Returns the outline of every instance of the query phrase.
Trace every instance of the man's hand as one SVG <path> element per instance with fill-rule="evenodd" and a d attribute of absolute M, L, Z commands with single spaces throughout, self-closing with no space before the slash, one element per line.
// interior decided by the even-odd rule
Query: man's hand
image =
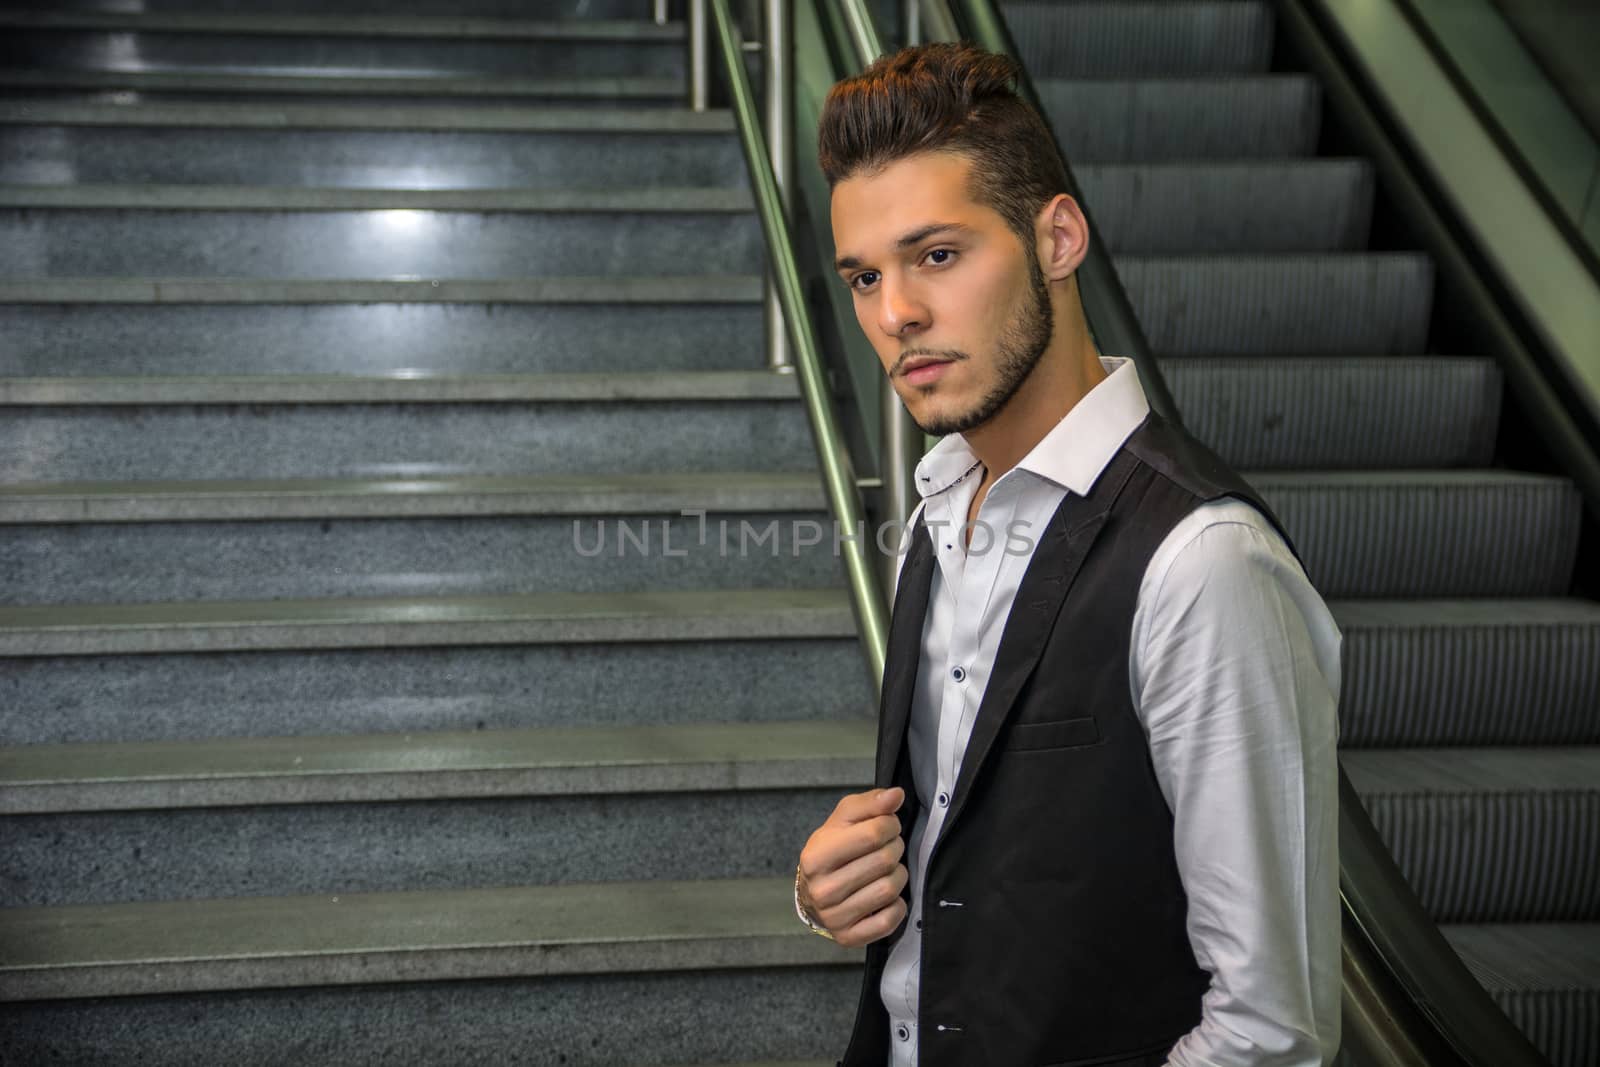
<path fill-rule="evenodd" d="M 909 880 L 908 869 L 900 862 L 904 851 L 900 819 L 895 815 L 905 800 L 904 790 L 898 787 L 844 796 L 826 821 L 809 838 L 800 856 L 798 890 L 801 906 L 834 936 L 839 945 L 860 947 L 890 935 L 906 917 L 906 904 L 899 896 Z"/>

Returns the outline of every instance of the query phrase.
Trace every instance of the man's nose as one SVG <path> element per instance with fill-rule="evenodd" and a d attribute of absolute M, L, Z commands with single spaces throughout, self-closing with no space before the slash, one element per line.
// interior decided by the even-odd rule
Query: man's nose
<path fill-rule="evenodd" d="M 880 281 L 880 296 L 879 315 L 880 327 L 886 335 L 897 337 L 903 337 L 927 327 L 929 317 L 926 306 L 914 288 L 902 282 L 892 283 L 887 279 Z"/>

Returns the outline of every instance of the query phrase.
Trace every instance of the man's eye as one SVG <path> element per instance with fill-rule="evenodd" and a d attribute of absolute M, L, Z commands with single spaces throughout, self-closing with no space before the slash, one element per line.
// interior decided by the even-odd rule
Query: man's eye
<path fill-rule="evenodd" d="M 878 276 L 876 272 L 864 272 L 851 279 L 851 287 L 858 290 L 869 288 L 878 280 Z"/>
<path fill-rule="evenodd" d="M 948 262 L 953 258 L 954 254 L 953 250 L 940 248 L 931 250 L 926 257 L 928 261 L 936 265 L 942 265 Z"/>

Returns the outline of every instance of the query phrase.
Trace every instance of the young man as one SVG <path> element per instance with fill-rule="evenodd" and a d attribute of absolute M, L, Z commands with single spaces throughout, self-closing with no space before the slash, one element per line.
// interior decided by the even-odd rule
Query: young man
<path fill-rule="evenodd" d="M 820 159 L 830 182 L 838 271 L 895 390 L 925 432 L 946 436 L 917 467 L 920 504 L 897 588 L 880 720 L 876 790 L 845 797 L 802 849 L 795 888 L 802 919 L 846 946 L 868 945 L 866 983 L 844 1065 L 1310 1065 L 1330 1063 L 1338 1044 L 1340 977 L 1335 753 L 1340 633 L 1265 506 L 1218 458 L 1150 412 L 1132 363 L 1096 353 L 1074 278 L 1091 239 L 1042 122 L 1013 92 L 1014 64 L 964 45 L 906 49 L 833 88 L 820 123 Z"/>

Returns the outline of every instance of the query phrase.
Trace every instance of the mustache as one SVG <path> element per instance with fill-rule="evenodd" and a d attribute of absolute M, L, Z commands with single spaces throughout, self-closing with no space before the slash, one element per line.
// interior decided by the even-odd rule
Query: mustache
<path fill-rule="evenodd" d="M 889 372 L 892 377 L 901 374 L 906 363 L 910 360 L 916 358 L 933 358 L 955 362 L 969 359 L 968 353 L 958 350 L 938 350 L 923 348 L 906 350 L 902 352 Z"/>

